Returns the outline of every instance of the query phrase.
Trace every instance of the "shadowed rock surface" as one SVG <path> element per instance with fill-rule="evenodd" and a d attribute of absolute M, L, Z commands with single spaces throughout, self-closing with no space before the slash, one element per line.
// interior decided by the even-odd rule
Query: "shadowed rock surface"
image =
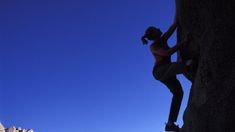
<path fill-rule="evenodd" d="M 192 34 L 194 38 L 193 40 L 184 51 L 181 51 L 178 59 L 181 59 L 185 60 L 192 57 L 198 60 L 198 65 L 192 72 L 184 74 L 193 82 L 187 107 L 184 114 L 184 124 L 180 132 L 235 132 L 235 69 L 235 26 L 235 4 L 234 0 L 179 0 L 177 3 L 181 28 L 178 31 L 178 40 L 180 41 L 188 31 Z"/>

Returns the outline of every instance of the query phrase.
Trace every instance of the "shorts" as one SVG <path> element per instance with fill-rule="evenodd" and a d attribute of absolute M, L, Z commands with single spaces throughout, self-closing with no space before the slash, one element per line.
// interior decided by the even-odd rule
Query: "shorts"
<path fill-rule="evenodd" d="M 158 66 L 154 66 L 153 71 L 154 72 L 152 72 L 155 79 L 161 81 L 167 80 L 169 78 L 176 76 L 178 74 L 180 74 L 184 72 L 186 68 L 186 64 L 182 62 L 175 62 L 171 63 Z"/>

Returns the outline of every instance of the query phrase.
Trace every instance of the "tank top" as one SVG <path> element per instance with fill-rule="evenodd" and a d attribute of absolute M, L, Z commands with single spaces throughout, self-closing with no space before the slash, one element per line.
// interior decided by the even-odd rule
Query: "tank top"
<path fill-rule="evenodd" d="M 160 56 L 152 52 L 153 55 L 155 59 L 155 66 L 159 67 L 159 66 L 171 63 L 171 59 L 170 58 L 172 57 L 168 56 Z M 168 42 L 163 39 L 161 39 L 161 40 L 156 43 L 156 42 L 152 44 L 152 46 L 166 50 L 170 49 L 170 48 L 167 43 Z M 160 57 L 161 59 L 160 60 L 156 59 Z"/>

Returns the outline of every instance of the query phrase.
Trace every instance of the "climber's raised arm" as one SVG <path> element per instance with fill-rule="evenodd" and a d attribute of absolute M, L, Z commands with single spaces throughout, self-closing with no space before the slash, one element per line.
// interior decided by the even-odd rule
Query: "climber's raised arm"
<path fill-rule="evenodd" d="M 165 38 L 166 42 L 171 36 L 173 34 L 179 23 L 179 15 L 178 14 L 179 10 L 178 12 L 179 6 L 178 8 L 179 5 L 178 0 L 175 0 L 175 15 L 173 24 L 172 24 L 168 30 L 164 33 L 162 37 L 163 37 L 164 40 Z"/>
<path fill-rule="evenodd" d="M 174 22 L 173 23 L 167 31 L 163 34 L 162 38 L 166 40 L 168 40 L 174 32 L 178 25 L 178 21 L 177 14 L 174 19 Z"/>

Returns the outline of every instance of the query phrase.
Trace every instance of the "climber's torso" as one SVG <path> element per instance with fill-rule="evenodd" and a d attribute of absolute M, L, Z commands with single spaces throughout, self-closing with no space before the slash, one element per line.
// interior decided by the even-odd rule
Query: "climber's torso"
<path fill-rule="evenodd" d="M 158 54 L 153 52 L 153 49 L 155 49 L 168 50 L 169 48 L 169 46 L 168 46 L 166 41 L 163 39 L 158 40 L 160 41 L 155 41 L 150 47 L 152 53 L 155 59 L 155 66 L 159 66 L 171 63 L 170 56 L 162 56 Z"/>

